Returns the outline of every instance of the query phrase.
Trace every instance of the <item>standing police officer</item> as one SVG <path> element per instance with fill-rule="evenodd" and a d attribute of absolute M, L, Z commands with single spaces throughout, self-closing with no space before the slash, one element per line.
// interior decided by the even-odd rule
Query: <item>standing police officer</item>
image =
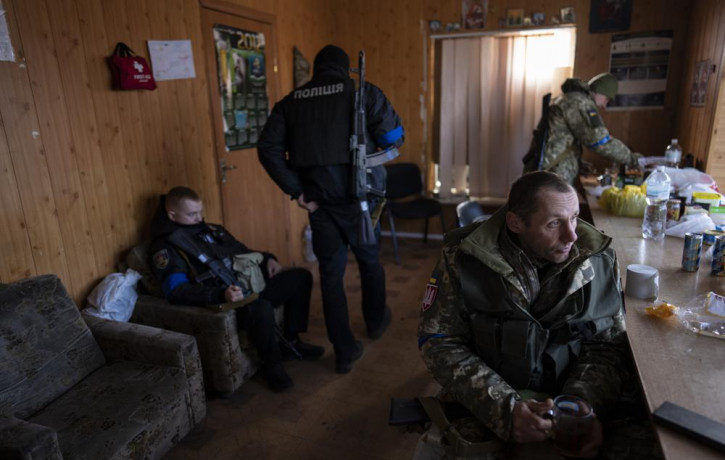
<path fill-rule="evenodd" d="M 633 152 L 623 143 L 610 135 L 600 116 L 598 109 L 605 109 L 608 102 L 616 96 L 618 89 L 617 77 L 609 73 L 601 73 L 587 82 L 577 78 L 569 78 L 561 86 L 563 94 L 556 98 L 551 104 L 548 115 L 548 132 L 541 169 L 558 174 L 571 184 L 577 176 L 583 146 L 598 154 L 618 163 L 636 166 L 641 155 Z M 535 170 L 534 164 L 526 164 L 524 172 Z M 541 146 L 531 145 L 538 150 Z"/>
<path fill-rule="evenodd" d="M 328 335 L 336 354 L 336 372 L 343 374 L 351 370 L 354 362 L 363 355 L 363 344 L 353 336 L 350 326 L 343 278 L 347 260 L 347 246 L 351 248 L 357 260 L 362 284 L 362 309 L 369 339 L 378 339 L 391 322 L 391 311 L 386 305 L 385 280 L 384 270 L 379 261 L 379 240 L 372 244 L 359 244 L 360 203 L 352 192 L 352 157 L 349 145 L 353 118 L 355 83 L 349 76 L 350 64 L 348 55 L 339 47 L 327 45 L 316 55 L 312 80 L 289 94 L 275 105 L 257 144 L 260 162 L 278 186 L 308 212 L 313 235 L 313 248 L 319 262 L 323 307 Z M 403 131 L 400 119 L 380 89 L 366 81 L 364 90 L 366 94 L 365 107 L 368 145 L 383 148 L 402 145 Z M 376 166 L 384 172 L 383 166 Z"/>

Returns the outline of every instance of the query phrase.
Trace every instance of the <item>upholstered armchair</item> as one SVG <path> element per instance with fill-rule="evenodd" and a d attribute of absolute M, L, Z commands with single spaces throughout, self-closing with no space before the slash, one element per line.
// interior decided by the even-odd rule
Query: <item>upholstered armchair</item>
<path fill-rule="evenodd" d="M 160 328 L 192 335 L 196 338 L 201 358 L 206 391 L 224 397 L 234 392 L 258 370 L 260 364 L 256 350 L 250 346 L 245 332 L 238 329 L 235 310 L 216 312 L 204 307 L 196 307 L 171 304 L 163 298 L 163 294 L 151 271 L 148 263 L 150 242 L 146 241 L 131 249 L 126 258 L 126 265 L 142 274 L 139 291 L 139 296 L 130 321 Z M 283 315 L 282 308 L 275 308 L 276 321 L 281 324 Z"/>
<path fill-rule="evenodd" d="M 206 410 L 200 360 L 195 340 L 191 336 L 135 324 L 123 323 L 82 315 L 58 278 L 53 275 L 44 275 L 5 285 L 0 284 L 0 458 L 85 458 L 90 459 L 159 458 L 206 416 Z"/>

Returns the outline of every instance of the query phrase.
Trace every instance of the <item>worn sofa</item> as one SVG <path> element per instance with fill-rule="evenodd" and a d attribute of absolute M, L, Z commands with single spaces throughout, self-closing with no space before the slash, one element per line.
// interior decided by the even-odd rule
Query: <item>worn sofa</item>
<path fill-rule="evenodd" d="M 200 360 L 195 340 L 192 336 L 134 324 L 123 323 L 82 315 L 58 278 L 53 275 L 44 275 L 0 286 L 0 458 L 67 458 L 90 459 L 159 458 L 205 417 L 206 411 Z"/>
<path fill-rule="evenodd" d="M 139 295 L 130 321 L 160 328 L 192 335 L 196 338 L 202 362 L 206 391 L 216 396 L 227 397 L 234 392 L 258 370 L 260 363 L 256 350 L 250 346 L 245 332 L 238 329 L 235 310 L 216 312 L 204 307 L 196 307 L 170 304 L 165 298 L 149 267 L 149 241 L 145 241 L 130 250 L 126 258 L 126 266 L 137 271 L 142 275 L 139 289 Z M 278 324 L 282 323 L 283 309 L 279 306 L 275 311 L 275 317 Z"/>

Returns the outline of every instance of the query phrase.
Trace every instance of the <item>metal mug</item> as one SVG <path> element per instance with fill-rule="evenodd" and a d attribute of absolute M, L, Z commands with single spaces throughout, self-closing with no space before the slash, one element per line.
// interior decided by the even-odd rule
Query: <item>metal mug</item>
<path fill-rule="evenodd" d="M 554 445 L 561 454 L 570 457 L 577 457 L 588 440 L 592 432 L 596 417 L 593 409 L 589 403 L 580 397 L 572 395 L 559 395 L 554 400 L 554 407 L 544 414 L 544 418 L 552 419 L 552 427 L 551 438 Z"/>

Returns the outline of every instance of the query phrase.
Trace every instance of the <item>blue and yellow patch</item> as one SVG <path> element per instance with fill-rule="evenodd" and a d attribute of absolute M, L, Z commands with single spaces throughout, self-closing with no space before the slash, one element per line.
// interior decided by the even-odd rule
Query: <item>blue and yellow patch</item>
<path fill-rule="evenodd" d="M 591 127 L 595 128 L 604 126 L 604 125 L 598 112 L 596 109 L 590 109 L 587 113 L 589 117 L 589 122 Z"/>

